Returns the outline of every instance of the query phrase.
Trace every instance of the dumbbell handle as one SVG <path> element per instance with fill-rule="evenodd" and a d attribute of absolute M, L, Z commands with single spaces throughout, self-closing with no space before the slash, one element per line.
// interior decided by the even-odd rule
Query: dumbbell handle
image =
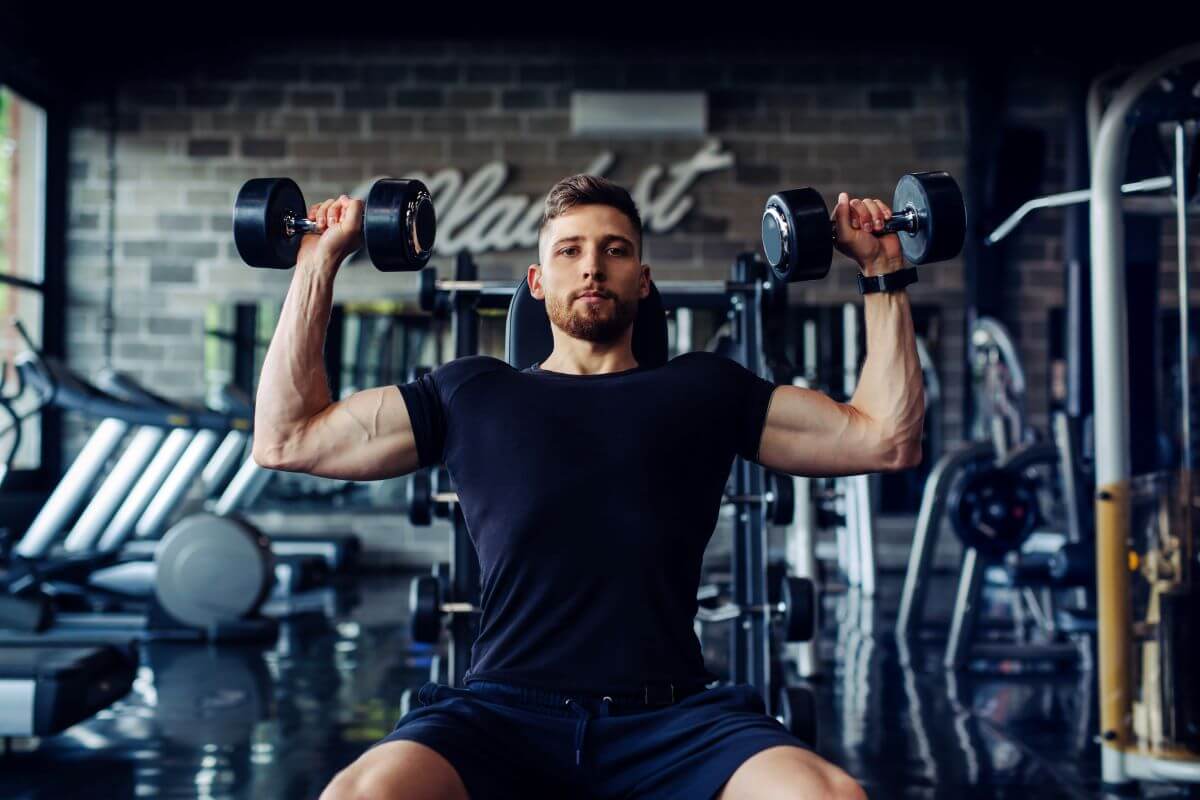
<path fill-rule="evenodd" d="M 697 612 L 697 617 L 701 622 L 712 623 L 735 619 L 746 614 L 761 612 L 769 614 L 783 614 L 786 610 L 785 605 L 781 603 L 741 606 L 735 603 L 727 603 L 715 609 L 699 608 Z"/>
<path fill-rule="evenodd" d="M 903 210 L 893 210 L 893 216 L 884 222 L 882 230 L 872 231 L 872 235 L 883 236 L 898 232 L 915 233 L 919 231 L 922 226 L 921 217 L 914 207 L 910 206 Z M 831 220 L 831 232 L 835 241 L 837 237 L 837 225 L 836 220 Z"/>
<path fill-rule="evenodd" d="M 454 614 L 481 613 L 481 609 L 473 604 L 469 603 L 459 603 L 449 602 L 440 604 L 440 609 L 441 613 Z"/>
<path fill-rule="evenodd" d="M 302 217 L 298 218 L 290 211 L 285 213 L 283 220 L 284 228 L 284 234 L 289 238 L 293 237 L 299 233 L 319 233 L 323 230 L 318 223 L 310 219 Z"/>
<path fill-rule="evenodd" d="M 284 213 L 283 222 L 285 236 L 290 239 L 299 233 L 322 233 L 322 228 L 317 222 L 305 217 L 298 217 L 290 210 Z M 410 204 L 405 214 L 405 223 L 408 228 L 408 219 L 417 203 L 423 200 L 429 200 L 430 196 L 424 192 L 420 192 Z M 365 213 L 359 227 L 361 231 L 366 219 Z"/>
<path fill-rule="evenodd" d="M 749 494 L 745 495 L 726 495 L 723 501 L 733 504 L 751 504 L 761 502 L 773 502 L 777 499 L 775 492 L 769 491 L 760 495 Z"/>

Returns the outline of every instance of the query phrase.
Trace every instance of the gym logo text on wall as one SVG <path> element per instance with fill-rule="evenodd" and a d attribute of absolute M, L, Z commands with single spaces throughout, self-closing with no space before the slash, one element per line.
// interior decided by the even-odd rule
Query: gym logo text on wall
<path fill-rule="evenodd" d="M 509 165 L 501 161 L 491 161 L 466 178 L 460 170 L 448 168 L 427 176 L 418 172 L 406 176 L 423 181 L 428 187 L 438 210 L 438 251 L 448 254 L 466 251 L 474 254 L 536 247 L 542 211 L 542 198 L 518 194 L 500 194 L 509 176 Z M 722 151 L 720 141 L 710 140 L 688 159 L 666 166 L 658 164 L 647 167 L 634 182 L 631 191 L 641 213 L 645 232 L 658 234 L 670 232 L 694 206 L 694 198 L 687 192 L 701 175 L 733 167 L 734 154 Z M 614 153 L 605 150 L 582 171 L 603 176 L 616 160 Z M 352 194 L 364 199 L 370 187 L 380 175 L 361 183 Z"/>

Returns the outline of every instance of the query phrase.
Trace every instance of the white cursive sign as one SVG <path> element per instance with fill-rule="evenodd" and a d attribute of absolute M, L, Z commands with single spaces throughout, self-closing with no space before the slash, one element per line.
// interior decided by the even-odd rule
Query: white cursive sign
<path fill-rule="evenodd" d="M 518 194 L 500 194 L 508 178 L 509 166 L 500 160 L 483 165 L 467 179 L 460 170 L 449 168 L 428 176 L 417 172 L 407 176 L 423 181 L 430 190 L 437 212 L 438 225 L 436 249 L 446 255 L 464 251 L 478 253 L 536 247 L 544 198 Z M 721 150 L 720 142 L 712 139 L 688 159 L 668 166 L 651 165 L 635 181 L 631 194 L 641 212 L 644 230 L 654 233 L 666 233 L 673 229 L 694 206 L 694 198 L 686 193 L 702 174 L 732 167 L 735 155 Z M 601 176 L 614 164 L 615 155 L 604 151 L 583 172 Z M 352 196 L 364 199 L 375 177 L 356 188 Z"/>

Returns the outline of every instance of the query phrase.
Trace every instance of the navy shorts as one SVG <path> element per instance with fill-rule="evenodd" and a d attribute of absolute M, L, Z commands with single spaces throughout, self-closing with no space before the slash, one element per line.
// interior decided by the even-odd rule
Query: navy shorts
<path fill-rule="evenodd" d="M 455 768 L 472 800 L 499 798 L 687 798 L 693 800 L 715 797 L 741 764 L 760 751 L 780 745 L 806 747 L 803 742 L 767 713 L 758 692 L 749 685 L 728 685 L 701 690 L 670 705 L 652 707 L 614 704 L 606 698 L 575 696 L 491 682 L 473 681 L 466 690 L 428 682 L 418 693 L 419 705 L 399 720 L 394 731 L 380 742 L 414 741 L 434 749 Z"/>

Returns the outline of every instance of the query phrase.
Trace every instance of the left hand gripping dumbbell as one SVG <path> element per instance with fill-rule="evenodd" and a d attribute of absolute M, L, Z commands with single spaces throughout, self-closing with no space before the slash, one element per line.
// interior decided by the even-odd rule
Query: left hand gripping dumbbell
<path fill-rule="evenodd" d="M 952 259 L 960 253 L 965 239 L 966 221 L 965 206 L 961 190 L 952 176 L 945 172 L 924 172 L 904 175 L 898 183 L 894 194 L 893 215 L 875 235 L 899 234 L 901 249 L 906 259 L 916 265 Z M 777 193 L 768 199 L 762 217 L 762 243 L 767 260 L 777 277 L 786 282 L 823 279 L 831 267 L 836 232 L 827 207 L 820 193 L 809 186 Z"/>
<path fill-rule="evenodd" d="M 417 180 L 384 178 L 374 182 L 365 200 L 362 230 L 365 249 L 371 262 L 381 271 L 419 271 L 429 260 L 436 239 L 436 216 L 431 197 L 425 185 Z M 235 243 L 240 256 L 250 266 L 259 268 L 288 269 L 295 265 L 303 234 L 320 232 L 317 223 L 306 218 L 307 206 L 298 185 L 289 178 L 259 178 L 246 181 L 235 199 L 233 227 Z"/>

